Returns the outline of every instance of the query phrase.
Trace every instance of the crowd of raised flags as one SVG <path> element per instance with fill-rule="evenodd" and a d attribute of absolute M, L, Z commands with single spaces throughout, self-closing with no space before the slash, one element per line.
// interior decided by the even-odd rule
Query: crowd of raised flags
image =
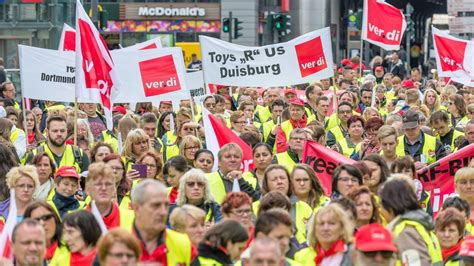
<path fill-rule="evenodd" d="M 420 68 L 407 69 L 404 54 L 398 51 L 406 27 L 403 12 L 382 1 L 365 0 L 362 39 L 390 51 L 386 57 L 360 58 L 356 56 L 333 63 L 329 28 L 318 30 L 284 43 L 260 47 L 245 47 L 206 37 L 201 37 L 202 71 L 186 73 L 180 48 L 165 48 L 155 39 L 111 52 L 78 1 L 76 11 L 76 29 L 65 26 L 58 51 L 20 46 L 23 103 L 17 102 L 15 84 L 9 81 L 1 82 L 0 119 L 0 250 L 4 265 L 397 265 L 468 265 L 474 262 L 474 162 L 474 80 L 471 42 L 458 39 L 432 28 L 438 69 L 428 73 Z M 44 61 L 44 67 L 37 69 L 39 61 Z M 47 63 L 41 56 L 51 57 Z"/>

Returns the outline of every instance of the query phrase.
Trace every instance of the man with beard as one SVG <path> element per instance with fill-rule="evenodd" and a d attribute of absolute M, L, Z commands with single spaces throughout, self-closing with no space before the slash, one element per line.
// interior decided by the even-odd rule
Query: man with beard
<path fill-rule="evenodd" d="M 67 136 L 67 124 L 65 118 L 61 116 L 52 116 L 48 118 L 45 131 L 46 133 L 47 140 L 29 153 L 26 159 L 26 163 L 30 162 L 36 154 L 44 152 L 55 162 L 57 167 L 59 168 L 63 166 L 74 166 L 79 174 L 80 173 L 87 170 L 89 165 L 89 159 L 86 154 L 84 154 L 83 150 L 75 146 L 65 144 Z"/>

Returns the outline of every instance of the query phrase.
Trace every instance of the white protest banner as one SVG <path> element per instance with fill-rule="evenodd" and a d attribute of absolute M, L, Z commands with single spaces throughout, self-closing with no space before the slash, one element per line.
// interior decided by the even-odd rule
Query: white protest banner
<path fill-rule="evenodd" d="M 75 53 L 32 47 L 31 46 L 19 45 L 20 71 L 21 75 L 22 95 L 28 98 L 42 100 L 47 100 L 65 102 L 74 102 L 75 92 Z M 90 102 L 90 100 L 84 100 L 78 99 L 79 102 Z"/>
<path fill-rule="evenodd" d="M 454 81 L 464 83 L 471 83 L 474 78 L 474 63 L 472 59 L 474 55 L 474 42 L 453 37 L 433 27 L 432 26 L 433 38 L 433 42 L 435 50 L 435 55 L 437 66 L 438 75 L 441 77 L 451 77 Z"/>
<path fill-rule="evenodd" d="M 324 28 L 300 36 L 288 42 L 260 47 L 252 47 L 233 44 L 214 38 L 199 35 L 200 40 L 204 77 L 204 82 L 209 83 L 234 86 L 242 86 L 265 87 L 291 85 L 309 82 L 333 76 L 333 60 L 329 28 Z"/>
<path fill-rule="evenodd" d="M 123 48 L 121 49 L 115 50 L 114 49 L 112 53 L 117 52 L 128 51 L 145 50 L 149 49 L 162 48 L 161 38 L 159 37 L 157 37 L 150 40 L 140 43 Z"/>
<path fill-rule="evenodd" d="M 206 90 L 204 84 L 203 75 L 202 71 L 196 71 L 194 72 L 189 72 L 185 74 L 186 78 L 186 84 L 188 88 L 190 93 L 190 97 L 195 97 L 202 96 L 206 94 Z"/>
<path fill-rule="evenodd" d="M 187 89 L 186 82 L 184 62 L 181 48 L 165 48 L 161 49 L 152 49 L 136 51 L 129 51 L 125 53 L 114 53 L 113 57 L 117 71 L 121 76 L 126 76 L 121 81 L 120 90 L 114 102 L 149 102 L 158 103 L 165 100 L 173 100 L 190 99 L 189 92 Z"/>

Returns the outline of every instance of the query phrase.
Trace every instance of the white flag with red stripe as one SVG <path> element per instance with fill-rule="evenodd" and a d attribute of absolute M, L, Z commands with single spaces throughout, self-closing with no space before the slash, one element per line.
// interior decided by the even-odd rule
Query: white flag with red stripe
<path fill-rule="evenodd" d="M 474 62 L 473 58 L 474 54 L 474 42 L 453 37 L 433 27 L 432 29 L 433 35 L 433 39 L 438 75 L 441 77 L 449 77 L 454 81 L 468 85 L 474 83 Z"/>
<path fill-rule="evenodd" d="M 220 121 L 211 114 L 207 109 L 203 107 L 203 122 L 205 131 L 206 141 L 206 147 L 213 153 L 215 158 L 217 158 L 218 153 L 222 146 L 229 143 L 234 143 L 240 146 L 242 150 L 243 154 L 242 161 L 242 165 L 241 169 L 243 172 L 251 170 L 254 168 L 253 157 L 252 150 L 250 146 L 246 143 L 239 137 L 230 129 Z M 217 170 L 217 159 L 215 164 L 213 168 L 214 171 Z"/>
<path fill-rule="evenodd" d="M 117 75 L 115 74 L 114 65 L 112 58 L 105 42 L 85 11 L 79 0 L 77 0 L 76 9 L 76 51 L 75 74 L 75 79 L 76 97 L 84 99 L 88 99 L 92 102 L 101 102 L 104 110 L 107 121 L 107 126 L 110 131 L 113 127 L 111 107 L 112 109 L 112 101 L 117 93 L 118 83 Z"/>
<path fill-rule="evenodd" d="M 365 40 L 386 50 L 399 50 L 403 35 L 406 28 L 406 21 L 403 12 L 397 8 L 381 0 L 364 0 L 363 18 L 362 27 L 362 40 Z"/>
<path fill-rule="evenodd" d="M 58 50 L 61 51 L 75 51 L 76 41 L 76 30 L 70 26 L 68 24 L 64 23 L 62 32 L 59 44 Z"/>

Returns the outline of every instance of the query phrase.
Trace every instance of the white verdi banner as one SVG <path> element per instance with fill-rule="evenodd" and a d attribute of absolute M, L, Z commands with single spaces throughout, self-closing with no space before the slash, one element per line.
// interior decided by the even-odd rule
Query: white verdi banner
<path fill-rule="evenodd" d="M 120 84 L 120 90 L 114 102 L 151 102 L 158 103 L 163 100 L 173 100 L 190 99 L 190 92 L 186 84 L 186 77 L 181 48 L 163 48 L 161 49 L 153 49 L 115 53 L 111 53 L 116 67 L 118 76 L 122 78 Z M 34 99 L 73 102 L 75 94 L 75 53 L 19 45 L 22 92 L 23 96 Z M 191 88 L 194 94 L 198 95 L 203 94 L 200 88 L 204 86 L 198 72 L 190 77 Z M 78 99 L 79 102 L 89 102 L 89 100 Z"/>
<path fill-rule="evenodd" d="M 151 102 L 155 103 L 166 100 L 174 100 L 189 99 L 190 95 L 186 85 L 184 61 L 181 48 L 164 48 L 160 49 L 150 49 L 146 50 L 122 52 L 113 54 L 113 59 L 120 77 L 122 77 L 121 82 L 121 87 L 119 93 L 115 99 L 115 102 Z"/>
<path fill-rule="evenodd" d="M 204 75 L 204 79 L 206 83 L 235 86 L 255 86 L 264 87 L 290 85 L 305 83 L 333 76 L 333 61 L 330 34 L 329 28 L 323 28 L 300 36 L 288 42 L 260 47 L 251 47 L 234 44 L 210 37 L 200 36 L 200 41 Z"/>
<path fill-rule="evenodd" d="M 22 45 L 19 45 L 19 52 L 21 80 L 22 96 L 33 99 L 69 102 L 74 102 L 75 94 L 75 53 L 71 52 L 45 49 Z"/>

